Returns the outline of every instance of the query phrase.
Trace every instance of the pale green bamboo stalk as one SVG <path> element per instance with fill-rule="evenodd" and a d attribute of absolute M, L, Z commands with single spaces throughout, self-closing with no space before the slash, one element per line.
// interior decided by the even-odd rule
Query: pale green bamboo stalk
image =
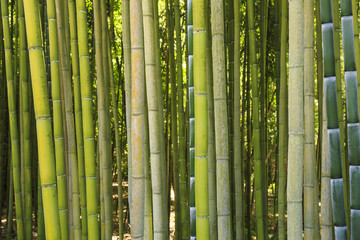
<path fill-rule="evenodd" d="M 9 116 L 10 134 L 11 144 L 9 144 L 11 151 L 11 157 L 13 173 L 13 178 L 15 201 L 16 218 L 17 230 L 17 238 L 21 240 L 26 238 L 25 237 L 22 200 L 20 166 L 20 149 L 19 138 L 18 121 L 16 105 L 16 91 L 15 78 L 13 70 L 13 63 L 12 48 L 11 41 L 12 37 L 10 34 L 9 21 L 8 4 L 6 0 L 2 0 L 1 5 L 2 25 L 3 29 L 5 57 L 6 76 L 7 86 L 8 106 Z"/>
<path fill-rule="evenodd" d="M 304 238 L 313 240 L 316 239 L 316 233 L 315 224 L 318 217 L 318 198 L 315 193 L 317 174 L 317 168 L 315 152 L 315 111 L 314 100 L 315 96 L 314 83 L 314 1 L 310 0 L 306 0 L 304 3 L 304 116 L 304 160 L 303 158 L 304 169 Z"/>
<path fill-rule="evenodd" d="M 81 227 L 82 239 L 87 239 L 87 224 L 86 201 L 86 185 L 85 180 L 84 157 L 84 146 L 82 118 L 81 96 L 80 81 L 79 57 L 78 40 L 77 32 L 76 13 L 76 9 L 75 0 L 69 0 L 68 2 L 69 14 L 71 46 L 71 56 L 73 80 L 74 94 L 74 100 L 75 122 L 76 135 L 77 153 L 78 166 L 79 188 L 80 197 L 81 215 Z"/>
<path fill-rule="evenodd" d="M 303 107 L 304 89 L 304 8 L 304 1 L 300 0 L 296 0 L 292 1 L 289 1 L 289 87 L 288 91 L 289 101 L 289 126 L 288 131 L 289 137 L 288 144 L 291 148 L 288 153 L 288 166 L 287 189 L 287 207 L 288 211 L 287 230 L 289 239 L 302 239 L 303 226 L 302 207 L 303 165 L 304 143 L 304 111 Z"/>
<path fill-rule="evenodd" d="M 197 240 L 209 239 L 209 207 L 208 184 L 208 138 L 207 95 L 206 64 L 206 40 L 207 36 L 206 29 L 206 22 L 205 13 L 206 9 L 204 0 L 193 1 L 193 18 L 194 58 L 193 62 L 194 66 L 194 83 L 195 119 L 198 119 L 195 122 L 195 174 L 196 178 L 195 185 L 196 226 Z"/>
<path fill-rule="evenodd" d="M 60 223 L 58 210 L 57 187 L 56 182 L 54 145 L 52 135 L 50 111 L 48 99 L 47 86 L 44 55 L 42 45 L 42 34 L 38 2 L 33 0 L 25 0 L 24 3 L 25 17 L 28 45 L 32 84 L 34 100 L 35 113 L 37 130 L 39 165 L 42 189 L 42 196 L 44 208 L 44 216 L 46 239 L 59 239 L 61 236 Z"/>
<path fill-rule="evenodd" d="M 146 108 L 145 105 L 145 88 L 144 57 L 143 27 L 142 6 L 142 1 L 138 0 L 130 0 L 130 19 L 133 19 L 130 23 L 131 29 L 130 35 L 131 43 L 131 69 L 132 75 L 131 90 L 132 94 L 131 101 L 131 124 L 132 160 L 132 179 L 131 188 L 132 195 L 130 200 L 133 204 L 130 212 L 131 216 L 131 231 L 132 239 L 144 239 L 144 220 L 145 200 L 143 196 L 145 189 L 145 174 L 144 170 L 145 164 L 145 130 L 145 118 L 144 113 Z"/>
<path fill-rule="evenodd" d="M 86 195 L 87 216 L 88 224 L 87 228 L 88 239 L 99 239 L 98 207 L 98 202 L 96 182 L 95 142 L 94 139 L 95 133 L 93 117 L 92 85 L 90 77 L 90 64 L 88 42 L 87 13 L 86 4 L 85 0 L 76 0 L 77 22 L 79 54 L 80 74 L 81 96 L 82 100 L 83 122 L 84 152 L 85 162 Z"/>
<path fill-rule="evenodd" d="M 25 171 L 24 170 L 25 180 L 25 202 L 24 206 L 25 216 L 25 233 L 26 239 L 32 239 L 32 198 L 31 175 L 31 154 L 30 129 L 29 96 L 28 69 L 27 60 L 26 37 L 25 21 L 24 14 L 23 1 L 19 0 L 18 3 L 19 44 L 19 56 L 20 60 L 19 64 L 20 68 L 20 75 L 19 79 L 20 83 L 20 98 L 22 111 L 21 113 L 22 129 L 21 133 L 23 136 L 23 155 Z"/>
<path fill-rule="evenodd" d="M 327 126 L 327 120 L 325 102 L 324 76 L 323 69 L 324 65 L 323 58 L 321 21 L 316 21 L 317 37 L 317 75 L 318 85 L 322 81 L 319 96 L 319 101 L 322 100 L 322 108 L 321 117 L 322 121 L 321 138 L 322 139 L 321 144 L 321 207 L 320 211 L 321 215 L 320 220 L 320 231 L 322 239 L 333 239 L 332 218 L 331 190 L 331 184 L 329 148 Z M 316 0 L 316 19 L 321 20 L 320 11 L 320 0 Z"/>
<path fill-rule="evenodd" d="M 144 145 L 145 147 L 144 156 L 145 162 L 144 160 L 145 166 L 144 170 L 145 178 L 145 199 L 144 220 L 144 239 L 147 240 L 152 240 L 153 238 L 153 229 L 152 202 L 152 191 L 150 177 L 150 166 L 149 162 L 150 158 L 149 139 L 149 125 L 145 124 L 145 134 Z M 147 98 L 145 93 L 145 107 L 144 116 L 145 123 L 149 122 L 148 115 L 148 113 Z M 145 84 L 145 91 L 146 93 L 146 82 Z"/>
<path fill-rule="evenodd" d="M 226 91 L 226 75 L 224 35 L 224 8 L 223 10 L 224 3 L 221 1 L 211 1 L 212 25 L 212 46 L 214 86 L 213 88 L 214 94 L 215 131 L 216 153 L 216 178 L 217 208 L 218 230 L 218 237 L 222 239 L 232 239 L 231 224 L 230 191 L 230 186 L 229 151 L 229 140 L 228 119 Z"/>
<path fill-rule="evenodd" d="M 167 239 L 166 233 L 166 229 L 163 216 L 164 215 L 163 211 L 164 209 L 163 205 L 164 195 L 162 184 L 161 153 L 161 139 L 163 136 L 160 131 L 162 122 L 159 121 L 161 112 L 159 109 L 158 98 L 162 97 L 158 92 L 157 84 L 160 82 L 157 78 L 156 65 L 155 40 L 154 36 L 155 32 L 154 23 L 154 17 L 153 0 L 145 0 L 142 6 L 144 32 L 145 60 L 146 80 L 146 84 L 148 108 L 149 124 L 150 150 L 151 166 L 152 192 L 153 210 L 154 214 L 153 218 L 154 234 L 154 239 Z"/>
<path fill-rule="evenodd" d="M 241 30 L 240 21 L 240 0 L 235 0 L 234 3 L 234 93 L 233 126 L 234 133 L 233 138 L 234 163 L 235 205 L 234 203 L 235 211 L 235 218 L 232 219 L 236 220 L 234 224 L 235 228 L 236 239 L 239 240 L 244 238 L 244 217 L 243 194 L 243 184 L 244 186 L 243 177 L 243 168 L 241 150 L 244 145 L 241 145 L 240 132 L 241 132 L 240 125 L 240 100 L 240 53 L 240 28 Z"/>
<path fill-rule="evenodd" d="M 288 10 L 287 0 L 281 0 L 281 7 L 280 36 L 281 47 L 280 48 L 280 87 L 279 120 L 279 157 L 278 162 L 279 170 L 278 211 L 278 227 L 279 225 L 278 236 L 279 240 L 285 240 L 286 229 L 285 222 L 286 204 L 285 200 L 286 172 L 285 160 L 286 156 L 287 130 L 287 69 L 286 65 L 287 59 L 287 49 L 288 27 Z"/>

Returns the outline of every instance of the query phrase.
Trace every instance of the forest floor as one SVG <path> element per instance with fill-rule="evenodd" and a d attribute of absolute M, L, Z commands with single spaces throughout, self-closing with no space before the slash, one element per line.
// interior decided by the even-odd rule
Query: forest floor
<path fill-rule="evenodd" d="M 276 212 L 274 208 L 274 192 L 270 187 L 268 190 L 268 233 L 269 239 L 277 239 L 277 214 L 273 214 Z M 124 233 L 124 239 L 131 239 L 130 230 L 129 220 L 128 201 L 128 185 L 126 181 L 122 182 L 123 192 L 123 197 L 122 195 L 124 206 L 123 211 Z M 113 235 L 112 240 L 116 240 L 119 239 L 119 224 L 118 203 L 117 182 L 113 182 L 113 223 L 114 221 L 113 230 Z M 2 210 L 0 228 L 0 239 L 6 239 L 8 234 L 7 212 L 7 208 L 4 207 Z M 170 239 L 174 239 L 175 231 L 175 223 L 174 200 L 174 193 L 171 189 L 170 214 Z M 251 239 L 256 239 L 256 227 L 254 223 L 255 221 L 255 204 L 252 204 L 251 229 Z M 9 239 L 16 239 L 16 229 L 15 212 L 15 208 L 13 208 L 13 213 L 12 217 L 13 219 L 12 226 Z M 33 239 L 37 239 L 36 227 L 35 220 L 35 214 L 33 214 Z"/>

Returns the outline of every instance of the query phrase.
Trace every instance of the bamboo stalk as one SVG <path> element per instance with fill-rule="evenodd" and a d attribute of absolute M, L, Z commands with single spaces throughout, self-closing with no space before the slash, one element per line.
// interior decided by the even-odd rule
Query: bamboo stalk
<path fill-rule="evenodd" d="M 288 152 L 288 166 L 287 189 L 287 207 L 288 219 L 287 223 L 288 239 L 302 239 L 302 234 L 303 216 L 302 209 L 303 165 L 304 143 L 304 111 L 303 107 L 304 95 L 304 14 L 304 1 L 298 0 L 300 1 L 289 1 L 289 87 L 288 91 L 289 99 L 289 124 L 288 133 L 289 135 L 288 146 L 291 146 L 291 151 Z"/>
<path fill-rule="evenodd" d="M 193 51 L 194 57 L 193 62 L 194 66 L 194 95 L 195 117 L 195 138 L 195 171 L 194 175 L 196 176 L 195 187 L 196 224 L 196 229 L 197 239 L 209 239 L 209 210 L 208 187 L 208 138 L 207 95 L 206 64 L 206 34 L 205 1 L 203 0 L 193 1 L 193 42 L 194 46 Z"/>
<path fill-rule="evenodd" d="M 92 89 L 92 82 L 90 78 L 90 64 L 88 44 L 87 13 L 85 0 L 76 0 L 77 22 L 79 54 L 80 74 L 80 82 L 82 103 L 83 119 L 84 156 L 85 160 L 86 199 L 88 225 L 87 231 L 89 239 L 99 239 L 98 207 L 98 202 L 96 182 L 95 144 L 94 138 L 95 134 L 94 130 L 93 112 Z"/>
<path fill-rule="evenodd" d="M 8 4 L 6 0 L 1 0 L 2 29 L 4 38 L 5 61 L 7 86 L 8 106 L 11 144 L 10 142 L 11 151 L 12 171 L 13 177 L 15 205 L 16 214 L 17 234 L 17 239 L 25 239 L 24 222 L 23 217 L 22 194 L 21 186 L 20 157 L 20 148 L 19 137 L 18 120 L 16 104 L 16 88 L 15 79 L 13 67 L 17 65 L 13 65 L 12 46 L 11 42 L 12 36 L 10 33 L 9 21 Z"/>
<path fill-rule="evenodd" d="M 44 216 L 46 239 L 59 239 L 61 236 L 60 223 L 58 209 L 57 187 L 56 182 L 54 144 L 52 134 L 50 112 L 47 89 L 47 85 L 45 71 L 45 63 L 42 45 L 42 35 L 38 2 L 30 0 L 25 0 L 24 2 L 25 18 L 28 44 L 30 65 L 31 70 L 32 86 L 34 94 L 34 102 L 37 130 L 39 161 L 39 165 L 42 189 L 42 196 L 44 207 Z"/>
<path fill-rule="evenodd" d="M 339 104 L 337 103 L 339 100 L 336 96 L 337 89 L 336 88 L 336 76 L 337 69 L 335 65 L 336 58 L 335 52 L 336 42 L 334 39 L 337 34 L 333 33 L 335 29 L 332 16 L 331 5 L 331 0 L 321 0 L 320 2 L 322 29 L 323 50 L 324 68 L 324 91 L 326 106 L 326 113 L 329 147 L 330 168 L 331 186 L 331 193 L 333 216 L 333 221 L 335 228 L 335 235 L 336 239 L 346 239 L 347 232 L 344 202 L 344 195 L 343 178 L 341 168 L 341 131 L 339 128 L 343 127 L 338 119 L 338 108 Z"/>

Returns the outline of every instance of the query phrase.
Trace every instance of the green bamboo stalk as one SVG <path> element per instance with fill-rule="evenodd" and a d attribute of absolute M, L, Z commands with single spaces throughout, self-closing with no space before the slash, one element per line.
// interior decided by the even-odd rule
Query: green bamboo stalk
<path fill-rule="evenodd" d="M 344 198 L 343 178 L 341 168 L 341 136 L 339 126 L 338 113 L 338 107 L 335 108 L 339 99 L 336 98 L 336 83 L 335 48 L 336 48 L 334 39 L 337 34 L 334 34 L 334 26 L 331 8 L 331 0 L 320 0 L 320 6 L 322 27 L 324 70 L 324 94 L 326 105 L 326 114 L 328 135 L 329 149 L 331 188 L 331 194 L 333 217 L 333 221 L 335 228 L 335 239 L 347 239 L 347 233 L 346 220 L 344 208 Z"/>
<path fill-rule="evenodd" d="M 132 200 L 132 194 L 131 190 L 132 190 L 131 184 L 132 174 L 132 165 L 131 130 L 131 56 L 130 33 L 130 19 L 129 0 L 124 0 L 120 3 L 122 3 L 122 18 L 123 40 L 124 62 L 125 89 L 126 115 L 126 123 L 127 149 L 128 155 L 127 153 L 128 163 L 128 198 Z M 132 201 L 129 202 L 130 212 L 132 211 Z"/>
<path fill-rule="evenodd" d="M 353 14 L 352 13 L 353 19 L 353 27 L 354 43 L 354 47 L 355 53 L 357 53 L 360 49 L 359 29 L 358 14 L 358 4 L 356 0 L 353 0 L 351 1 Z M 358 54 L 355 54 L 356 65 L 356 69 L 360 69 L 360 55 Z M 357 85 L 358 91 L 358 102 L 360 101 L 360 84 L 358 80 L 358 87 Z M 359 79 L 360 77 L 360 71 L 357 71 L 357 79 Z M 359 111 L 360 114 L 360 106 L 358 103 Z"/>
<path fill-rule="evenodd" d="M 54 138 L 55 149 L 56 171 L 57 178 L 59 211 L 60 221 L 62 233 L 67 236 L 68 228 L 68 224 L 67 193 L 66 173 L 64 150 L 63 123 L 61 92 L 59 69 L 58 44 L 57 39 L 56 17 L 55 6 L 55 1 L 47 1 L 47 12 L 49 31 L 49 45 L 50 43 L 49 53 L 51 65 L 51 86 L 53 110 Z"/>
<path fill-rule="evenodd" d="M 16 218 L 17 228 L 17 238 L 21 240 L 21 239 L 25 239 L 24 222 L 23 217 L 22 194 L 21 190 L 20 155 L 19 131 L 17 126 L 18 122 L 16 106 L 16 93 L 15 78 L 13 70 L 13 63 L 12 48 L 11 41 L 12 37 L 10 34 L 9 21 L 8 4 L 5 0 L 1 0 L 1 5 L 2 23 L 4 40 L 5 60 L 6 72 L 7 88 L 8 104 L 9 118 L 11 146 L 11 154 L 13 174 L 13 178 L 15 201 Z"/>
<path fill-rule="evenodd" d="M 181 34 L 180 17 L 180 4 L 179 0 L 174 0 L 174 14 L 176 38 L 176 62 L 177 84 L 178 121 L 179 134 L 178 135 L 178 168 L 179 166 L 178 177 L 179 188 L 178 195 L 178 203 L 177 207 L 179 208 L 178 215 L 179 220 L 178 239 L 183 239 L 183 232 L 187 237 L 186 216 L 187 209 L 186 202 L 186 168 L 185 155 L 186 151 L 185 146 L 185 122 L 184 109 L 183 98 L 184 100 L 183 91 L 183 85 L 182 54 Z"/>
<path fill-rule="evenodd" d="M 80 74 L 81 96 L 82 100 L 83 128 L 84 146 L 85 168 L 86 190 L 86 199 L 88 227 L 87 229 L 88 239 L 99 239 L 98 207 L 98 202 L 96 181 L 95 143 L 94 138 L 95 134 L 94 129 L 92 91 L 92 82 L 90 78 L 90 65 L 88 41 L 87 15 L 86 4 L 85 0 L 76 0 L 77 22 L 79 54 Z"/>
<path fill-rule="evenodd" d="M 112 100 L 112 105 L 115 139 L 116 163 L 117 166 L 118 198 L 118 203 L 119 225 L 119 236 L 120 240 L 122 240 L 124 232 L 123 221 L 123 197 L 122 199 L 123 194 L 122 183 L 123 179 L 122 170 L 122 138 L 121 134 L 120 125 L 122 121 L 119 117 L 118 100 L 116 93 L 115 87 L 115 83 L 112 66 L 109 68 L 110 74 L 110 85 Z M 111 47 L 113 44 L 116 53 L 116 49 L 111 35 L 109 41 Z M 122 90 L 120 86 L 119 88 L 118 96 L 119 98 Z M 108 53 L 110 57 L 111 48 L 108 48 Z M 108 58 L 110 67 L 112 59 Z M 121 82 L 119 79 L 119 87 Z"/>
<path fill-rule="evenodd" d="M 32 86 L 34 94 L 34 102 L 37 130 L 39 161 L 39 165 L 42 189 L 42 197 L 44 208 L 44 216 L 46 239 L 59 239 L 61 236 L 60 223 L 58 210 L 57 187 L 56 182 L 54 145 L 52 135 L 50 112 L 48 100 L 47 85 L 45 71 L 45 63 L 42 45 L 42 35 L 38 2 L 30 0 L 25 0 L 24 2 L 25 18 L 31 71 Z"/>
<path fill-rule="evenodd" d="M 195 195 L 196 217 L 196 227 L 197 239 L 209 239 L 209 209 L 208 186 L 208 143 L 207 96 L 206 63 L 206 24 L 205 11 L 206 9 L 204 0 L 193 1 L 193 42 L 194 46 L 193 51 L 194 57 L 193 61 L 194 65 L 194 95 L 195 117 L 195 138 L 195 175 L 197 180 L 195 183 Z"/>
<path fill-rule="evenodd" d="M 349 172 L 350 206 L 351 210 L 350 211 L 351 239 L 356 239 L 360 232 L 359 228 L 360 212 L 360 203 L 358 199 L 359 191 L 358 192 L 359 169 L 360 161 L 357 161 L 360 155 L 359 146 L 360 140 L 358 95 L 357 86 L 358 86 L 357 79 L 356 59 L 355 55 L 354 32 L 352 9 L 352 1 L 346 0 L 341 2 L 341 10 L 342 34 L 343 46 L 344 64 L 345 76 L 346 94 L 347 102 L 346 100 L 347 120 L 347 134 L 348 138 L 347 142 L 348 148 Z M 357 26 L 357 16 L 355 19 Z"/>
<path fill-rule="evenodd" d="M 257 228 L 257 238 L 262 239 L 268 238 L 267 237 L 264 220 L 265 220 L 264 216 L 263 201 L 263 190 L 262 183 L 263 185 L 262 177 L 263 173 L 261 161 L 260 136 L 259 109 L 259 105 L 257 69 L 256 57 L 255 40 L 256 42 L 254 23 L 254 4 L 253 0 L 247 0 L 248 27 L 249 35 L 249 46 L 251 73 L 252 84 L 253 114 L 253 124 L 254 146 L 255 189 L 254 188 L 256 200 L 255 203 L 256 224 Z"/>
<path fill-rule="evenodd" d="M 206 0 L 205 6 L 207 6 L 206 13 L 206 29 L 207 33 L 206 68 L 207 87 L 208 95 L 208 163 L 209 185 L 208 183 L 209 191 L 209 212 L 210 234 L 210 239 L 218 240 L 217 221 L 216 179 L 216 159 L 215 130 L 214 107 L 213 80 L 212 53 L 212 41 L 211 24 L 210 17 L 211 9 L 210 0 Z"/>
<path fill-rule="evenodd" d="M 195 173 L 194 169 L 195 165 L 195 133 L 194 94 L 194 81 L 193 58 L 193 4 L 192 0 L 187 0 L 187 23 L 188 45 L 188 86 L 189 118 L 189 130 L 188 134 L 189 138 L 189 150 L 188 154 L 189 158 L 189 179 L 190 195 L 189 199 L 190 215 L 190 238 L 192 239 L 196 238 L 196 219 L 195 196 Z"/>
<path fill-rule="evenodd" d="M 10 160 L 9 163 L 9 174 L 8 178 L 9 182 L 8 195 L 7 214 L 7 235 L 6 239 L 9 240 L 11 239 L 11 236 L 13 228 L 13 212 L 14 194 L 14 190 L 13 171 L 13 167 L 11 155 L 11 148 L 9 148 L 8 152 L 8 156 Z"/>
<path fill-rule="evenodd" d="M 105 238 L 109 240 L 112 236 L 112 223 L 113 219 L 112 214 L 112 158 L 110 132 L 110 118 L 109 114 L 110 102 L 109 94 L 110 90 L 110 66 L 112 69 L 112 61 L 109 61 L 110 57 L 111 51 L 109 43 L 109 36 L 106 3 L 105 1 L 101 1 L 101 23 L 102 53 L 103 73 L 104 83 L 105 85 L 103 95 L 105 102 L 104 107 L 104 117 L 103 126 L 105 131 L 104 140 L 103 138 L 105 144 L 104 149 L 104 154 L 106 150 L 106 154 L 103 155 L 104 159 L 104 167 L 103 171 L 104 177 L 104 186 L 105 228 Z M 100 134 L 102 128 L 99 123 L 99 132 Z M 98 106 L 98 111 L 103 109 Z M 100 143 L 101 145 L 101 136 L 99 135 Z M 97 105 L 101 104 L 100 100 Z M 100 153 L 100 157 L 102 157 L 101 152 Z M 100 88 L 97 89 L 101 92 Z M 99 114 L 99 120 L 101 119 Z"/>
<path fill-rule="evenodd" d="M 281 45 L 280 54 L 280 89 L 279 118 L 279 157 L 278 162 L 279 170 L 278 211 L 278 223 L 279 227 L 278 234 L 279 240 L 283 240 L 286 239 L 285 213 L 286 213 L 285 191 L 286 181 L 286 170 L 285 161 L 286 155 L 287 131 L 287 69 L 286 65 L 287 57 L 287 49 L 288 27 L 288 11 L 287 13 L 288 6 L 286 0 L 281 0 L 281 18 L 280 25 L 281 29 L 280 38 Z"/>
<path fill-rule="evenodd" d="M 316 195 L 315 189 L 317 186 L 316 182 L 317 176 L 317 168 L 315 152 L 315 111 L 314 100 L 315 96 L 314 77 L 314 1 L 304 1 L 304 77 L 304 154 L 304 221 L 304 239 L 316 239 L 317 234 L 316 233 L 315 224 L 318 217 L 318 198 Z"/>
<path fill-rule="evenodd" d="M 160 56 L 159 33 L 159 25 L 158 0 L 153 0 L 154 8 L 154 16 L 155 34 L 154 36 L 155 40 L 156 68 L 158 83 L 157 82 L 158 93 L 162 96 L 158 99 L 159 111 L 161 112 L 160 117 L 160 123 L 164 123 L 163 108 L 163 100 L 162 95 L 163 97 L 162 84 L 162 78 L 160 60 Z M 167 164 L 165 148 L 164 126 L 164 124 L 161 124 L 160 127 L 160 131 L 162 135 L 160 139 L 161 147 L 161 163 L 162 168 L 161 172 L 162 178 L 162 184 L 164 195 L 163 193 L 164 200 L 163 211 L 166 234 L 168 236 L 169 229 L 168 214 L 168 210 L 167 205 L 168 207 L 167 188 Z"/>
<path fill-rule="evenodd" d="M 227 54 L 225 54 L 225 60 L 228 73 L 226 73 L 227 85 L 227 97 L 228 117 L 228 121 L 229 147 L 228 145 L 229 153 L 229 163 L 230 169 L 234 169 L 234 145 L 233 141 L 234 131 L 233 127 L 234 111 L 233 113 L 234 105 L 234 10 L 234 1 L 227 0 L 224 9 L 225 13 L 224 18 L 226 22 L 226 30 L 224 34 L 226 41 L 226 46 Z M 234 201 L 235 199 L 235 193 L 234 188 L 235 184 L 234 180 L 235 176 L 233 171 L 230 171 L 230 190 L 231 198 L 230 202 L 231 206 L 231 211 L 235 211 Z M 232 223 L 235 223 L 234 218 L 236 214 L 232 214 Z"/>
<path fill-rule="evenodd" d="M 76 15 L 76 9 L 75 0 L 69 0 L 68 3 L 69 11 L 70 33 L 71 42 L 72 70 L 73 77 L 74 95 L 75 126 L 76 132 L 76 137 L 78 165 L 79 189 L 80 196 L 81 216 L 81 227 L 82 239 L 86 239 L 87 237 L 86 195 L 85 171 L 84 166 L 84 146 L 82 118 L 81 96 L 80 81 L 79 57 L 78 40 L 77 30 Z"/>
<path fill-rule="evenodd" d="M 235 232 L 237 240 L 243 239 L 244 235 L 244 215 L 243 208 L 244 210 L 243 201 L 243 168 L 241 150 L 242 148 L 240 134 L 241 131 L 240 126 L 240 100 L 241 102 L 240 95 L 240 28 L 241 30 L 240 21 L 240 1 L 236 0 L 234 3 L 234 93 L 233 126 L 234 133 L 233 138 L 234 164 L 234 172 L 235 194 L 235 216 L 234 220 Z"/>
<path fill-rule="evenodd" d="M 144 239 L 147 240 L 152 240 L 153 238 L 153 227 L 152 204 L 152 191 L 150 177 L 150 162 L 149 135 L 149 126 L 150 125 L 146 124 L 145 127 L 144 150 L 145 149 L 144 153 L 145 165 L 144 171 L 145 177 L 145 194 L 144 225 Z M 145 123 L 149 122 L 148 115 L 148 111 L 147 98 L 145 93 L 145 107 L 144 116 Z M 146 93 L 146 83 L 145 85 L 145 91 Z"/>
<path fill-rule="evenodd" d="M 225 65 L 224 30 L 224 22 L 223 7 L 224 5 L 222 1 L 211 1 L 212 25 L 212 38 L 213 60 L 214 92 L 215 126 L 216 158 L 217 209 L 218 227 L 218 237 L 222 239 L 231 239 L 232 237 L 230 198 L 230 191 L 229 146 L 228 117 L 226 91 L 226 76 Z"/>
<path fill-rule="evenodd" d="M 130 32 L 131 46 L 131 66 L 132 78 L 131 87 L 132 91 L 131 106 L 131 119 L 132 163 L 132 175 L 131 184 L 132 198 L 129 200 L 133 202 L 133 208 L 130 212 L 131 216 L 131 231 L 132 239 L 144 239 L 144 219 L 145 201 L 143 194 L 145 191 L 145 175 L 144 171 L 145 163 L 145 130 L 145 118 L 144 113 L 146 108 L 145 105 L 145 88 L 144 57 L 144 50 L 142 12 L 142 2 L 139 0 L 131 0 L 130 3 L 131 34 Z"/>
<path fill-rule="evenodd" d="M 63 84 L 65 112 L 65 116 L 67 135 L 68 158 L 69 164 L 70 179 L 69 181 L 70 185 L 71 199 L 70 198 L 71 206 L 70 213 L 71 235 L 74 235 L 76 239 L 81 239 L 81 233 L 80 210 L 79 187 L 77 153 L 75 125 L 74 118 L 74 112 L 72 96 L 70 60 L 69 55 L 70 50 L 67 45 L 68 40 L 71 37 L 67 35 L 67 26 L 70 25 L 66 23 L 65 19 L 70 19 L 66 16 L 69 14 L 68 11 L 67 0 L 65 4 L 60 0 L 55 0 L 57 22 L 57 28 L 59 47 L 60 78 Z M 61 237 L 65 238 L 64 233 Z"/>
<path fill-rule="evenodd" d="M 266 168 L 265 159 L 267 155 L 267 128 L 266 130 L 267 124 L 266 125 L 267 117 L 267 71 L 266 73 L 267 65 L 267 40 L 268 10 L 268 0 L 263 0 L 265 1 L 261 1 L 261 18 L 260 23 L 261 25 L 260 30 L 261 46 L 260 67 L 259 65 L 260 71 L 260 82 L 259 86 L 260 90 L 260 138 L 261 158 L 261 162 L 263 169 L 265 169 L 264 173 L 267 173 Z M 263 197 L 264 199 L 263 204 L 264 214 L 265 218 L 267 219 L 267 179 L 266 174 L 263 174 L 263 180 L 265 184 L 263 184 Z M 265 224 L 268 224 L 266 219 Z"/>
<path fill-rule="evenodd" d="M 174 32 L 175 28 L 174 19 L 174 0 L 170 0 L 166 2 L 168 2 L 167 13 L 166 18 L 167 16 L 168 39 L 169 53 L 170 73 L 171 95 L 170 104 L 171 111 L 170 115 L 171 117 L 170 121 L 171 127 L 171 132 L 170 134 L 172 147 L 171 150 L 171 156 L 172 166 L 174 168 L 169 170 L 173 172 L 173 184 L 175 196 L 175 238 L 181 239 L 180 230 L 180 224 L 179 191 L 179 186 L 178 149 L 178 142 L 177 127 L 178 129 L 177 120 L 177 97 L 176 74 L 175 49 L 174 40 Z"/>
<path fill-rule="evenodd" d="M 95 45 L 96 67 L 97 95 L 98 126 L 98 134 L 99 138 L 98 145 L 98 151 L 100 171 L 100 205 L 101 235 L 101 239 L 108 237 L 108 228 L 109 226 L 106 221 L 106 215 L 109 207 L 106 199 L 108 196 L 107 178 L 108 166 L 108 158 L 110 157 L 107 144 L 107 128 L 105 125 L 109 124 L 107 120 L 108 103 L 107 99 L 108 95 L 107 90 L 107 80 L 105 76 L 106 64 L 104 59 L 104 49 L 106 48 L 106 44 L 103 40 L 102 32 L 104 31 L 102 21 L 103 21 L 102 14 L 102 3 L 98 0 L 93 0 L 94 16 L 94 29 Z"/>
<path fill-rule="evenodd" d="M 154 239 L 166 239 L 166 229 L 163 216 L 164 193 L 162 185 L 161 153 L 161 142 L 160 138 L 164 136 L 160 133 L 160 125 L 163 124 L 159 121 L 161 113 L 159 109 L 158 98 L 162 96 L 158 92 L 159 79 L 157 79 L 156 65 L 155 42 L 154 33 L 155 35 L 153 1 L 149 0 L 147 1 L 143 1 L 142 9 L 143 13 L 145 56 L 146 84 L 148 109 L 150 136 L 150 148 L 152 188 L 153 211 L 154 213 L 153 219 L 154 231 Z"/>
<path fill-rule="evenodd" d="M 20 68 L 20 75 L 19 79 L 20 83 L 20 88 L 21 114 L 22 128 L 21 135 L 23 135 L 23 155 L 25 171 L 24 170 L 25 180 L 25 202 L 24 206 L 25 216 L 25 233 L 26 239 L 32 239 L 32 198 L 31 175 L 31 156 L 30 127 L 29 96 L 29 91 L 27 57 L 25 25 L 24 11 L 23 4 L 23 0 L 18 0 L 18 13 L 19 35 L 19 56 L 20 60 L 19 64 Z"/>
<path fill-rule="evenodd" d="M 334 47 L 335 65 L 336 87 L 337 109 L 339 125 L 340 137 L 341 166 L 343 181 L 344 199 L 344 203 L 345 209 L 350 209 L 349 202 L 349 191 L 348 172 L 347 170 L 349 165 L 348 160 L 346 156 L 345 150 L 346 138 L 346 123 L 344 122 L 342 92 L 342 82 L 343 78 L 341 74 L 341 62 L 340 39 L 341 26 L 340 23 L 340 7 L 338 1 L 331 0 L 331 10 L 333 22 L 334 32 L 333 31 L 334 39 Z M 348 235 L 350 236 L 350 211 L 345 211 L 347 229 L 349 233 Z"/>

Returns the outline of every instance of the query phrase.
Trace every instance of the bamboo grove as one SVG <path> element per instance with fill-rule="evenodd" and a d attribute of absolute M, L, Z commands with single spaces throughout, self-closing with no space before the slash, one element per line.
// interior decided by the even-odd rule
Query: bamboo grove
<path fill-rule="evenodd" d="M 310 239 L 360 239 L 360 81 L 359 1 L 353 0 L 62 0 L 1 0 L 0 51 L 0 239 L 155 239 Z"/>

